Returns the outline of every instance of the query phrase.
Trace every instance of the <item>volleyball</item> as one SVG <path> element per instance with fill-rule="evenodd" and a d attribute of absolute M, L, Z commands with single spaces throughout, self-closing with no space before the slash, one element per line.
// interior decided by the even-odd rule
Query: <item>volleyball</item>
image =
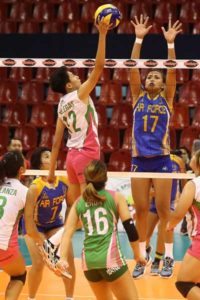
<path fill-rule="evenodd" d="M 95 24 L 96 22 L 97 26 L 102 19 L 104 23 L 112 26 L 108 29 L 112 29 L 118 26 L 122 17 L 121 13 L 118 8 L 111 4 L 104 4 L 106 5 L 102 5 L 96 10 L 94 18 L 95 18 Z"/>

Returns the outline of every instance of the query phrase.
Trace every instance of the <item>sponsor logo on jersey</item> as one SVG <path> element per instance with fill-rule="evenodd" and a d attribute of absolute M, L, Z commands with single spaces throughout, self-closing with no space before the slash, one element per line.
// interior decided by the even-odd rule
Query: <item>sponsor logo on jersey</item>
<path fill-rule="evenodd" d="M 105 62 L 105 66 L 112 67 L 114 67 L 117 63 L 115 60 L 111 59 L 107 59 Z"/>
<path fill-rule="evenodd" d="M 25 59 L 23 62 L 24 65 L 27 66 L 34 66 L 36 63 L 36 61 L 32 59 Z"/>
<path fill-rule="evenodd" d="M 151 59 L 144 62 L 144 64 L 145 66 L 150 67 L 155 67 L 159 64 L 154 60 Z"/>
<path fill-rule="evenodd" d="M 173 68 L 174 67 L 177 65 L 176 61 L 172 60 L 168 60 L 163 63 L 164 65 L 164 66 Z"/>
<path fill-rule="evenodd" d="M 56 61 L 52 59 L 47 59 L 42 62 L 45 66 L 54 66 L 56 63 Z"/>
<path fill-rule="evenodd" d="M 135 60 L 129 59 L 123 62 L 124 65 L 129 67 L 133 67 L 137 65 L 137 62 Z"/>
<path fill-rule="evenodd" d="M 67 59 L 63 61 L 63 65 L 67 66 L 68 67 L 72 67 L 77 64 L 76 63 L 74 60 L 70 59 Z"/>
<path fill-rule="evenodd" d="M 83 63 L 85 66 L 92 67 L 95 65 L 95 60 L 91 59 L 86 59 L 88 60 L 83 61 Z"/>
<path fill-rule="evenodd" d="M 8 66 L 12 66 L 16 64 L 16 61 L 14 59 L 8 58 L 10 59 L 5 59 L 3 62 L 4 65 Z"/>
<path fill-rule="evenodd" d="M 189 60 L 185 62 L 184 63 L 185 66 L 191 68 L 189 67 L 194 68 L 198 66 L 198 65 L 197 61 L 191 60 Z"/>

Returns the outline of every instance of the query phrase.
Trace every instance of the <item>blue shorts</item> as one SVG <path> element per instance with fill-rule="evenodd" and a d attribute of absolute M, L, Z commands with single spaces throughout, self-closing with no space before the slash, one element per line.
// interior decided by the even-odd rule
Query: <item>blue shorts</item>
<path fill-rule="evenodd" d="M 172 171 L 172 163 L 169 155 L 163 155 L 165 156 L 146 157 L 132 157 L 131 166 L 131 172 L 152 172 L 171 173 Z"/>
<path fill-rule="evenodd" d="M 173 211 L 174 211 L 175 207 L 174 209 L 175 198 L 176 199 L 177 190 L 177 186 L 178 184 L 177 179 L 173 179 L 172 184 L 171 196 L 170 203 L 170 210 Z M 152 198 L 152 200 L 150 204 L 150 208 L 149 211 L 153 213 L 157 214 L 157 211 L 155 202 L 155 198 Z"/>
<path fill-rule="evenodd" d="M 64 226 L 64 224 L 62 220 L 60 218 L 59 220 L 55 220 L 55 222 L 46 225 L 40 226 L 36 224 L 37 230 L 42 233 L 44 233 L 44 234 L 53 229 L 59 228 Z M 24 218 L 22 218 L 21 227 L 22 225 L 22 234 L 25 235 L 27 234 L 25 226 Z"/>

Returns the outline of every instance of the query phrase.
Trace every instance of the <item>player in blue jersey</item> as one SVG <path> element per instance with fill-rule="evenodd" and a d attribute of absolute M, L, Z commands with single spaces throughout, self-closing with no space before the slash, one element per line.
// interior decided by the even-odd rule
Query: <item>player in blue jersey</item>
<path fill-rule="evenodd" d="M 45 176 L 35 178 L 30 186 L 27 195 L 25 210 L 25 226 L 24 230 L 25 236 L 26 243 L 30 253 L 32 262 L 32 266 L 28 274 L 29 300 L 35 299 L 37 291 L 41 282 L 44 264 L 42 257 L 36 244 L 43 245 L 44 240 L 49 238 L 52 243 L 52 239 L 61 232 L 64 224 L 64 220 L 61 214 L 63 201 L 66 201 L 67 207 L 68 208 L 70 204 L 70 196 L 68 190 L 68 182 L 66 177 L 62 177 L 60 176 L 56 177 L 54 184 L 49 184 Z M 39 170 L 47 170 L 49 169 L 51 153 L 49 149 L 45 147 L 40 147 L 35 150 L 31 158 L 31 168 Z M 71 247 L 70 257 L 69 258 L 72 264 L 70 273 L 72 274 L 72 279 L 63 278 L 67 300 L 71 300 L 73 296 L 75 277 L 75 270 L 73 258 L 73 252 Z"/>
<path fill-rule="evenodd" d="M 159 70 L 150 70 L 147 75 L 145 82 L 144 89 L 141 88 L 141 81 L 140 74 L 138 69 L 133 68 L 130 72 L 130 85 L 133 103 L 133 122 L 132 145 L 132 165 L 131 167 L 133 172 L 172 172 L 172 166 L 170 158 L 169 129 L 169 123 L 176 86 L 176 71 L 168 68 L 165 81 L 163 72 Z M 152 182 L 155 190 L 155 200 L 160 222 L 160 227 L 163 233 L 162 237 L 164 242 L 165 231 L 170 211 L 170 199 L 172 180 L 168 179 L 146 179 L 132 178 L 132 191 L 136 209 L 136 221 L 140 239 L 141 254 L 145 255 L 146 249 L 146 226 L 149 204 L 149 192 Z M 150 30 L 151 26 L 147 26 L 148 21 L 148 17 L 144 18 L 141 14 L 139 21 L 137 16 L 132 24 L 135 29 L 136 38 L 131 55 L 131 59 L 138 59 L 140 56 L 141 45 L 145 36 Z M 181 30 L 181 25 L 178 20 L 172 25 L 170 17 L 167 31 L 162 27 L 163 33 L 168 45 L 168 59 L 175 59 L 174 41 L 176 36 Z M 137 264 L 133 273 L 133 277 L 139 277 L 143 275 L 145 270 L 144 266 Z"/>

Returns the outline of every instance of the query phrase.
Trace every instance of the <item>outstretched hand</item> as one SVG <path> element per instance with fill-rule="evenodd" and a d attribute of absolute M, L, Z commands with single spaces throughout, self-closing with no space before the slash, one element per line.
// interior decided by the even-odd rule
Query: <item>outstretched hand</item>
<path fill-rule="evenodd" d="M 138 20 L 137 16 L 134 17 L 135 21 L 131 21 L 131 22 L 135 29 L 135 34 L 137 38 L 139 38 L 143 39 L 145 35 L 149 32 L 152 26 L 153 25 L 151 25 L 147 27 L 147 22 L 148 24 L 149 17 L 144 17 L 141 13 L 140 18 L 140 20 Z"/>
<path fill-rule="evenodd" d="M 164 27 L 161 27 L 162 30 L 165 38 L 168 44 L 169 43 L 173 43 L 178 33 L 182 32 L 181 25 L 182 27 L 182 23 L 179 23 L 181 22 L 177 20 L 172 26 L 172 24 L 171 15 L 169 18 L 168 27 L 168 31 L 167 29 L 166 31 Z"/>
<path fill-rule="evenodd" d="M 100 34 L 105 34 L 103 35 L 107 34 L 108 30 L 111 28 L 112 24 L 106 24 L 103 19 L 102 17 L 102 19 L 97 26 L 97 24 L 95 24 L 97 28 L 98 29 Z"/>

